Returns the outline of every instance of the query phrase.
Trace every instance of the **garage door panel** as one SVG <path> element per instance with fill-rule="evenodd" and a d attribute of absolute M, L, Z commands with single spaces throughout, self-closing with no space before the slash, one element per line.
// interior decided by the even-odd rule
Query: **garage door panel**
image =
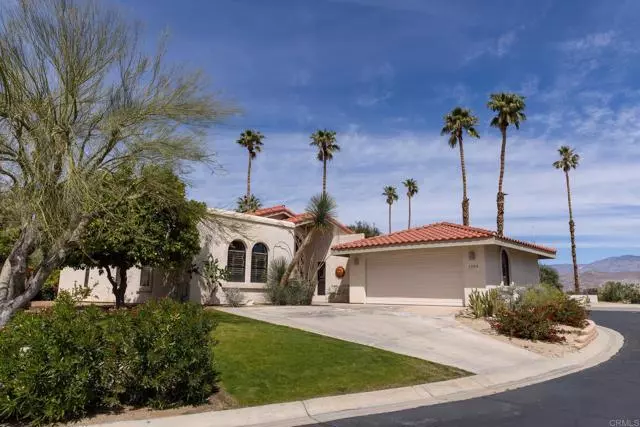
<path fill-rule="evenodd" d="M 433 254 L 413 251 L 408 253 L 374 255 L 368 258 L 366 267 L 367 297 L 376 298 L 463 298 L 462 279 L 462 272 L 460 255 L 454 252 Z"/>

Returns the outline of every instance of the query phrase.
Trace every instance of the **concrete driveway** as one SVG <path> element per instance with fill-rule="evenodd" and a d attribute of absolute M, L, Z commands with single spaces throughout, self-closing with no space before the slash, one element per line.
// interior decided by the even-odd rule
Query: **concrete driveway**
<path fill-rule="evenodd" d="M 546 359 L 544 357 L 473 331 L 459 324 L 453 317 L 460 308 L 439 307 L 391 306 L 335 304 L 319 306 L 261 306 L 220 309 L 227 312 L 271 323 L 288 326 L 332 337 L 461 368 L 474 373 L 486 373 Z"/>

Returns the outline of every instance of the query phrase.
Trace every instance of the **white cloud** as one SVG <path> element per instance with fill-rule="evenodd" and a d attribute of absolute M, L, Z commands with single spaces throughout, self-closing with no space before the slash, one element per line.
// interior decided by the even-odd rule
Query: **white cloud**
<path fill-rule="evenodd" d="M 616 33 L 612 31 L 589 34 L 583 37 L 566 41 L 560 44 L 560 49 L 568 51 L 581 51 L 604 48 L 609 46 L 616 40 Z"/>
<path fill-rule="evenodd" d="M 501 35 L 496 39 L 487 40 L 476 44 L 470 53 L 466 55 L 463 62 L 468 63 L 481 57 L 486 55 L 500 58 L 506 56 L 517 41 L 517 30 L 511 30 Z"/>

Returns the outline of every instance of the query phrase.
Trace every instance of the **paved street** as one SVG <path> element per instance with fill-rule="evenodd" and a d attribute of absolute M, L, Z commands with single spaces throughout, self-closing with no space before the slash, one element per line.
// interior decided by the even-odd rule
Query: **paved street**
<path fill-rule="evenodd" d="M 355 426 L 480 426 L 495 427 L 504 426 L 533 427 L 578 426 L 583 427 L 640 426 L 640 312 L 600 312 L 592 312 L 592 318 L 599 324 L 617 330 L 625 336 L 625 343 L 620 352 L 609 361 L 590 369 L 554 380 L 523 388 L 486 397 L 395 412 L 339 420 L 321 424 L 325 426 L 348 427 Z"/>

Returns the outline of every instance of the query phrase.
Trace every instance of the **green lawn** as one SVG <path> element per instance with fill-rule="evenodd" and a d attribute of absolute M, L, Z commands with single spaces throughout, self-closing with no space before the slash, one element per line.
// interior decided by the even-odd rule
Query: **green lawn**
<path fill-rule="evenodd" d="M 330 338 L 287 327 L 275 325 L 217 311 L 210 312 L 219 323 L 214 335 L 218 343 L 214 350 L 216 366 L 221 375 L 221 386 L 243 406 L 247 406 L 305 399 L 315 397 L 383 389 L 451 379 L 470 374 L 459 369 L 353 343 Z"/>

